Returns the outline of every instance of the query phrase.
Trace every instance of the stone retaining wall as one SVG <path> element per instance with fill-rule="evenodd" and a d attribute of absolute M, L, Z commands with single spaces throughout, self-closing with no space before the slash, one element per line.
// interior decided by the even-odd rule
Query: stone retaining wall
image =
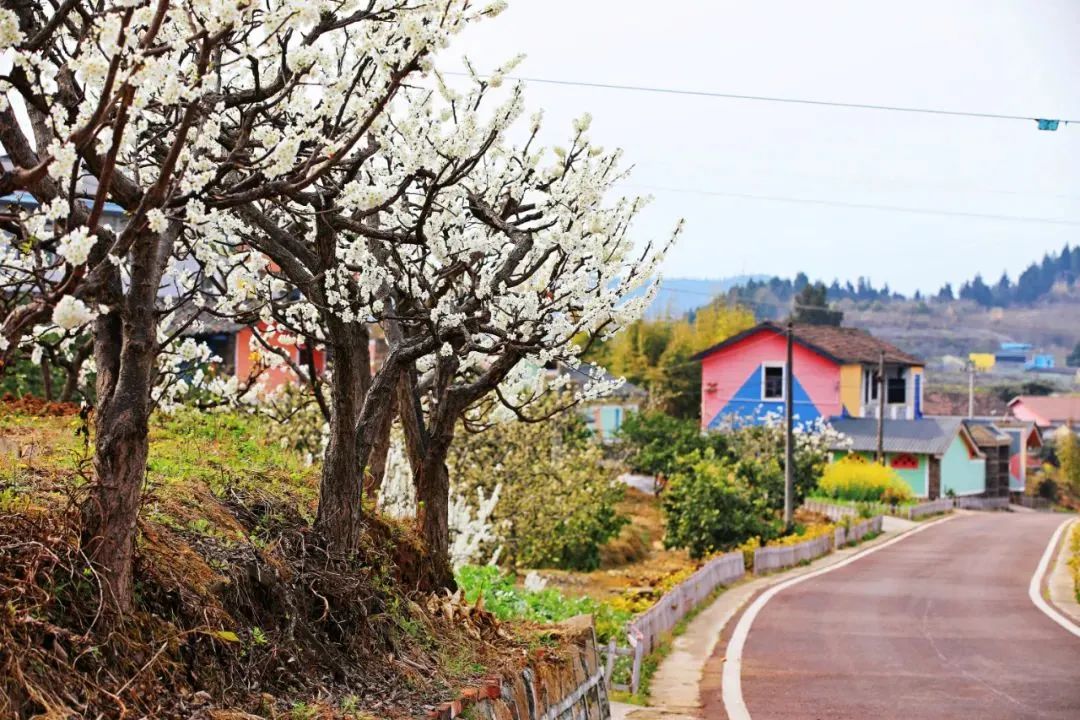
<path fill-rule="evenodd" d="M 479 720 L 609 720 L 611 713 L 603 669 L 597 647 L 592 617 L 579 616 L 553 626 L 552 637 L 558 641 L 558 648 L 538 654 L 520 671 L 501 677 L 488 679 L 482 685 L 465 689 L 458 699 L 441 705 L 430 712 L 429 717 L 441 720 L 463 717 Z"/>

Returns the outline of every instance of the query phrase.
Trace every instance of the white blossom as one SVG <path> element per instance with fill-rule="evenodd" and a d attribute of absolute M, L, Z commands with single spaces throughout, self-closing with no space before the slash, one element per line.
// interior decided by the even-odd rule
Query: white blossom
<path fill-rule="evenodd" d="M 96 316 L 81 300 L 70 295 L 65 295 L 55 305 L 52 315 L 52 323 L 59 327 L 68 330 L 80 327 L 91 321 Z"/>

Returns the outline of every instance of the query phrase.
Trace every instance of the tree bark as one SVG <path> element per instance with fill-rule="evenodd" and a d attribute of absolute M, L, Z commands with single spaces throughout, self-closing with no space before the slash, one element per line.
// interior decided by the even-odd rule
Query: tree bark
<path fill-rule="evenodd" d="M 315 528 L 331 552 L 346 553 L 354 551 L 358 545 L 363 527 L 362 463 L 357 438 L 357 427 L 370 383 L 370 358 L 366 339 L 367 331 L 363 326 L 336 321 L 330 322 L 332 358 L 330 435 L 325 455 L 320 485 L 320 495 Z"/>
<path fill-rule="evenodd" d="M 133 572 L 135 537 L 142 484 L 145 478 L 148 453 L 148 421 L 156 348 L 154 302 L 158 277 L 150 266 L 142 275 L 132 272 L 134 280 L 121 316 L 120 308 L 95 320 L 94 349 L 97 371 L 97 395 L 94 467 L 96 480 L 83 504 L 82 548 L 98 572 L 104 589 L 106 618 L 129 612 L 133 603 Z M 110 283 L 112 293 L 119 293 L 119 275 L 115 274 Z M 152 252 L 141 260 L 153 266 Z"/>
<path fill-rule="evenodd" d="M 417 494 L 417 521 L 427 552 L 421 574 L 417 581 L 421 589 L 431 591 L 446 589 L 454 590 L 456 586 L 449 558 L 448 504 L 449 498 L 449 476 L 446 460 L 448 445 L 429 449 L 414 476 Z"/>
<path fill-rule="evenodd" d="M 383 423 L 372 447 L 365 475 L 365 496 L 371 500 L 376 499 L 384 481 L 391 442 L 391 432 L 394 418 L 397 414 L 397 395 L 390 397 L 389 422 Z"/>

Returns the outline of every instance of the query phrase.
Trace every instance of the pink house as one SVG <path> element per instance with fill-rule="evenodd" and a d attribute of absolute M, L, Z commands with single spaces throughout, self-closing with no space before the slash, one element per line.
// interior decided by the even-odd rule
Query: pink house
<path fill-rule="evenodd" d="M 810 422 L 819 418 L 876 416 L 879 405 L 879 360 L 885 356 L 885 416 L 894 419 L 916 419 L 921 417 L 923 361 L 859 329 L 814 325 L 796 325 L 794 333 L 793 368 L 793 410 L 799 422 Z M 702 364 L 701 426 L 706 429 L 715 428 L 729 422 L 752 422 L 769 413 L 783 414 L 785 400 L 786 350 L 785 329 L 779 324 L 765 322 L 713 346 L 695 356 Z"/>
<path fill-rule="evenodd" d="M 1016 419 L 1033 423 L 1043 429 L 1064 426 L 1068 426 L 1075 429 L 1080 428 L 1080 393 L 1070 395 L 1038 396 L 1020 396 L 1013 399 L 1009 404 L 1009 414 Z"/>

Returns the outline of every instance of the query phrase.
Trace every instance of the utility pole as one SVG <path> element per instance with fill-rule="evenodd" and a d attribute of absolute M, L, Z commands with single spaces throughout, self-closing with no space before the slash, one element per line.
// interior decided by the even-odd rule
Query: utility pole
<path fill-rule="evenodd" d="M 878 463 L 884 464 L 885 460 L 884 449 L 884 426 L 886 402 L 885 393 L 886 393 L 885 366 L 885 355 L 883 349 L 879 354 L 878 383 L 878 412 L 877 435 L 877 444 L 876 459 Z"/>
<path fill-rule="evenodd" d="M 966 364 L 966 368 L 968 372 L 968 418 L 974 418 L 974 389 L 975 365 L 973 361 L 969 360 Z"/>
<path fill-rule="evenodd" d="M 793 520 L 794 482 L 793 395 L 793 322 L 789 318 L 786 330 L 786 362 L 784 376 L 785 421 L 785 477 L 784 518 L 785 526 L 790 527 Z"/>

